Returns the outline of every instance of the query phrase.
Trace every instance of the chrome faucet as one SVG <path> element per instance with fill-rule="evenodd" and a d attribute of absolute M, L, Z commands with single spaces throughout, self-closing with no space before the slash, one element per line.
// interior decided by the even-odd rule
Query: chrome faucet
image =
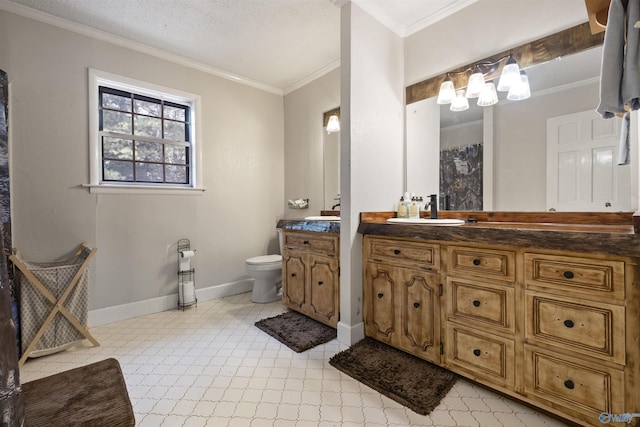
<path fill-rule="evenodd" d="M 429 196 L 430 200 L 426 203 L 425 207 L 425 211 L 426 210 L 430 208 L 431 211 L 430 218 L 435 219 L 438 217 L 437 210 L 437 206 L 438 202 L 436 193 Z"/>
<path fill-rule="evenodd" d="M 334 199 L 334 201 L 337 201 L 338 203 L 332 206 L 331 210 L 335 210 L 336 207 L 340 207 L 340 202 L 341 200 L 339 192 Z"/>

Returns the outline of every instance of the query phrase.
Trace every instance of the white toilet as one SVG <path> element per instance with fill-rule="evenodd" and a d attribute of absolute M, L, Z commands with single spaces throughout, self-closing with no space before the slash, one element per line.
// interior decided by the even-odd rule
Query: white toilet
<path fill-rule="evenodd" d="M 253 287 L 251 300 L 256 303 L 266 303 L 276 301 L 282 298 L 281 292 L 282 280 L 282 255 L 264 255 L 246 259 L 246 272 L 255 279 Z M 281 252 L 282 250 L 282 236 L 281 229 L 276 229 L 278 235 L 278 239 Z"/>

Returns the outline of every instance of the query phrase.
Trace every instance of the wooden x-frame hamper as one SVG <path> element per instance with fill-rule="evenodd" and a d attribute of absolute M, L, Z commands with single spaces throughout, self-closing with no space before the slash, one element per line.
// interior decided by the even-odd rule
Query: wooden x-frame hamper
<path fill-rule="evenodd" d="M 86 337 L 94 346 L 100 345 L 89 332 L 86 326 L 88 307 L 88 267 L 97 250 L 83 243 L 75 255 L 66 260 L 53 262 L 31 262 L 21 259 L 17 252 L 8 257 L 16 268 L 16 280 L 20 287 L 22 346 L 23 353 L 19 361 L 20 367 L 31 355 L 43 355 L 62 350 Z"/>

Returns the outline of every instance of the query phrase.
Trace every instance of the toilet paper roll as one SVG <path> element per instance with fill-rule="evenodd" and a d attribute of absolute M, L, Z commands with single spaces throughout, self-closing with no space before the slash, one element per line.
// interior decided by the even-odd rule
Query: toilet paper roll
<path fill-rule="evenodd" d="M 181 258 L 191 258 L 195 255 L 195 251 L 193 250 L 189 250 L 185 251 L 181 251 L 180 254 Z"/>
<path fill-rule="evenodd" d="M 190 250 L 188 251 L 181 251 L 179 254 L 179 270 L 182 271 L 186 271 L 191 269 L 191 259 L 195 255 L 195 251 Z"/>
<path fill-rule="evenodd" d="M 195 297 L 195 289 L 193 281 L 187 281 L 179 284 L 179 295 L 180 303 L 185 304 L 189 304 L 195 302 L 196 298 Z"/>

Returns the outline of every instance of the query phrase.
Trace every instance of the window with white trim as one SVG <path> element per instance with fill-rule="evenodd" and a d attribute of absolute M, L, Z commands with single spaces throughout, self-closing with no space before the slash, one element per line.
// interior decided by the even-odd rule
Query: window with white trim
<path fill-rule="evenodd" d="M 195 188 L 198 181 L 196 172 L 198 157 L 195 144 L 197 131 L 195 121 L 198 100 L 197 96 L 97 71 L 90 69 L 91 158 L 91 187 L 129 188 L 188 189 Z"/>

